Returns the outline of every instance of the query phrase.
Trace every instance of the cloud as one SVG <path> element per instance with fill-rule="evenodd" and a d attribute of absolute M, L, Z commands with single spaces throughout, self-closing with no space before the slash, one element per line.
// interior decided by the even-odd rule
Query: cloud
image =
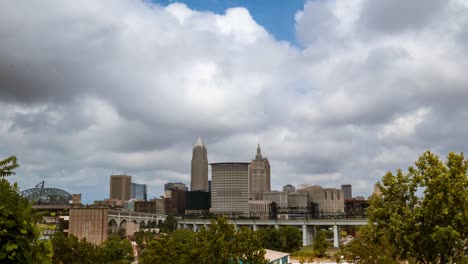
<path fill-rule="evenodd" d="M 301 47 L 276 39 L 252 18 L 250 11 L 242 7 L 227 9 L 223 14 L 194 10 L 179 2 L 164 6 L 137 0 L 91 1 L 19 1 L 0 3 L 0 151 L 0 156 L 17 155 L 22 166 L 15 177 L 23 188 L 31 187 L 42 180 L 71 192 L 82 192 L 87 201 L 106 198 L 109 174 L 125 172 L 133 176 L 136 182 L 149 184 L 150 196 L 160 196 L 165 181 L 189 182 L 191 150 L 198 136 L 202 136 L 207 146 L 209 161 L 248 161 L 254 157 L 256 145 L 260 143 L 271 164 L 273 190 L 288 184 L 320 184 L 334 188 L 346 183 L 355 184 L 354 193 L 366 196 L 372 191 L 372 186 L 386 171 L 408 166 L 427 148 L 443 156 L 450 150 L 465 151 L 468 147 L 464 140 L 468 96 L 466 30 L 468 7 L 463 1 L 384 1 L 352 0 L 308 1 L 296 15 L 296 35 Z"/>

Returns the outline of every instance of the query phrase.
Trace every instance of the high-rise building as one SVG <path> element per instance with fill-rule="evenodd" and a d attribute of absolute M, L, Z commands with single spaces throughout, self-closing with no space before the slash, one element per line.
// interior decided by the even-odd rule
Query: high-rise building
<path fill-rule="evenodd" d="M 208 192 L 208 165 L 207 150 L 201 138 L 199 138 L 194 148 L 193 149 L 193 153 L 191 167 L 191 186 L 190 191 L 203 191 Z"/>
<path fill-rule="evenodd" d="M 248 171 L 249 163 L 237 162 L 227 162 L 225 163 L 214 163 L 210 164 L 212 167 L 211 204 L 211 211 L 216 214 L 223 214 L 233 216 L 248 216 L 249 212 L 248 181 Z"/>
<path fill-rule="evenodd" d="M 172 196 L 172 190 L 176 189 L 181 190 L 188 191 L 188 186 L 187 188 L 185 184 L 178 182 L 180 183 L 166 183 L 164 186 L 164 197 L 167 198 L 171 198 Z"/>
<path fill-rule="evenodd" d="M 147 201 L 147 186 L 148 185 L 144 184 L 131 183 L 131 199 L 135 199 L 141 201 Z"/>
<path fill-rule="evenodd" d="M 131 199 L 131 176 L 125 175 L 111 175 L 110 178 L 110 193 L 109 198 L 112 199 L 116 199 L 120 200 L 127 201 Z"/>
<path fill-rule="evenodd" d="M 347 199 L 352 198 L 352 185 L 350 184 L 344 184 L 346 185 L 341 185 L 341 188 L 343 192 L 344 200 L 345 202 L 346 200 Z"/>
<path fill-rule="evenodd" d="M 249 200 L 261 200 L 261 193 L 270 191 L 270 166 L 267 158 L 262 157 L 260 146 L 259 144 L 257 147 L 257 154 L 255 158 L 251 162 L 249 166 Z"/>
<path fill-rule="evenodd" d="M 289 184 L 284 186 L 283 187 L 283 192 L 287 192 L 288 193 L 292 192 L 292 193 L 296 191 L 296 188 L 293 186 Z"/>

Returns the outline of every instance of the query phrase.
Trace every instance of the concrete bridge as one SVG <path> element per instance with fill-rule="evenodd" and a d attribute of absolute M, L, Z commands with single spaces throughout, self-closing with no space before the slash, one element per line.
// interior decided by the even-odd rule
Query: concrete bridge
<path fill-rule="evenodd" d="M 164 222 L 167 216 L 162 214 L 155 214 L 147 213 L 133 212 L 114 210 L 108 210 L 108 226 L 112 233 L 116 233 L 118 228 L 125 228 L 126 222 L 132 222 L 141 225 L 147 225 L 150 223 L 157 225 L 160 221 Z"/>
<path fill-rule="evenodd" d="M 319 219 L 301 220 L 297 219 L 293 220 L 265 220 L 243 219 L 229 219 L 227 223 L 235 225 L 236 230 L 243 226 L 247 226 L 256 231 L 260 228 L 271 227 L 279 228 L 281 226 L 296 226 L 302 230 L 303 242 L 303 246 L 312 245 L 316 232 L 316 226 L 333 226 L 334 240 L 334 247 L 339 247 L 339 226 L 363 226 L 368 224 L 367 219 Z M 190 229 L 197 231 L 202 226 L 209 227 L 211 220 L 207 219 L 183 219 L 177 221 L 178 225 L 178 229 Z"/>

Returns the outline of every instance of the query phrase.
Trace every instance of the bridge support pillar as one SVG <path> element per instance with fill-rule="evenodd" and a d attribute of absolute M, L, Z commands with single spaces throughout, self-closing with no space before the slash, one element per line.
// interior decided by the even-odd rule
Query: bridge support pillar
<path fill-rule="evenodd" d="M 182 229 L 183 225 L 180 223 L 177 224 L 177 229 Z"/>
<path fill-rule="evenodd" d="M 198 225 L 194 223 L 193 226 L 193 231 L 196 232 L 198 231 L 199 227 Z"/>
<path fill-rule="evenodd" d="M 333 246 L 336 248 L 340 247 L 339 246 L 339 234 L 338 230 L 339 230 L 337 225 L 334 225 L 333 228 L 333 235 L 334 233 L 333 240 L 334 238 L 333 242 Z"/>
<path fill-rule="evenodd" d="M 310 245 L 310 239 L 307 225 L 303 225 L 302 227 L 303 241 L 303 246 L 307 246 Z"/>
<path fill-rule="evenodd" d="M 316 230 L 316 226 L 312 226 L 310 227 L 309 228 L 309 244 L 312 245 L 313 245 L 314 241 L 315 243 Z"/>
<path fill-rule="evenodd" d="M 234 227 L 235 227 L 235 231 L 239 231 L 240 229 L 239 225 L 235 224 Z"/>
<path fill-rule="evenodd" d="M 183 229 L 187 229 L 187 224 L 185 222 L 183 225 Z"/>
<path fill-rule="evenodd" d="M 278 226 L 277 224 L 273 227 L 278 230 L 279 228 L 279 224 Z"/>
<path fill-rule="evenodd" d="M 258 227 L 255 223 L 253 226 L 253 231 L 256 231 L 254 232 L 258 231 Z"/>

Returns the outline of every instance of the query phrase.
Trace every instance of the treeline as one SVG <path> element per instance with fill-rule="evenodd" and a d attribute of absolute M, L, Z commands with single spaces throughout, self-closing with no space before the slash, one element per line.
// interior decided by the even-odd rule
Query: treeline
<path fill-rule="evenodd" d="M 370 206 L 367 210 L 369 224 L 360 230 L 359 238 L 353 240 L 337 254 L 337 260 L 346 260 L 353 262 L 379 264 L 420 263 L 427 264 L 468 263 L 468 161 L 463 154 L 449 153 L 445 163 L 429 151 L 423 154 L 406 173 L 399 169 L 395 174 L 388 172 L 377 185 L 381 193 L 373 195 L 370 200 Z"/>
<path fill-rule="evenodd" d="M 51 240 L 53 251 L 52 264 L 92 264 L 96 263 L 115 264 L 129 264 L 135 260 L 131 243 L 126 239 L 122 239 L 118 236 L 114 236 L 105 241 L 102 245 L 98 246 L 85 240 L 87 239 L 80 240 L 76 237 L 72 235 L 65 237 L 62 232 L 57 232 Z"/>

